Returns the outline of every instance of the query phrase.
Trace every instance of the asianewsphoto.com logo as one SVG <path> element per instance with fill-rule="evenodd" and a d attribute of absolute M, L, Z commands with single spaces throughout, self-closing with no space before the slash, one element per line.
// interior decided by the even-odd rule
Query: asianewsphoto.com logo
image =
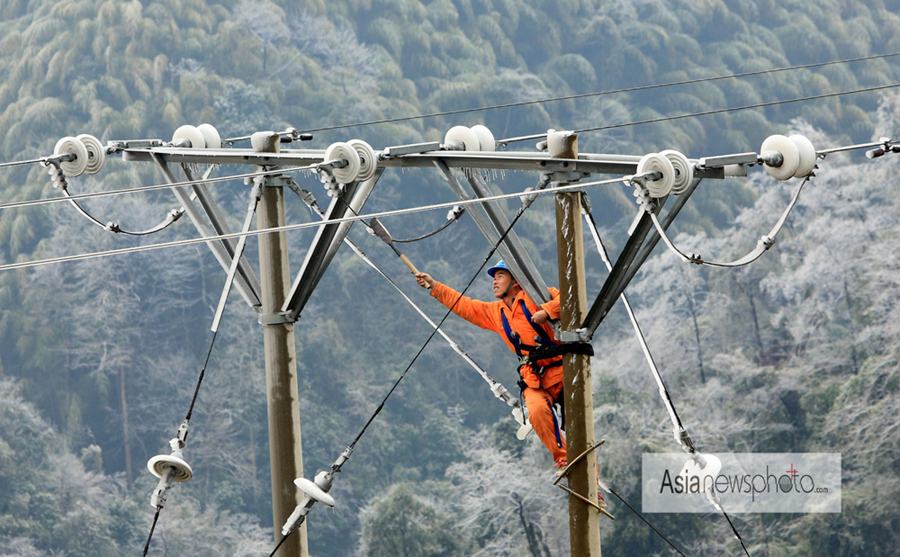
<path fill-rule="evenodd" d="M 711 512 L 715 511 L 706 494 L 714 493 L 728 512 L 751 513 L 797 512 L 802 513 L 835 513 L 841 511 L 841 461 L 839 453 L 731 453 L 711 455 L 710 464 L 700 463 L 683 453 L 643 454 L 643 488 L 642 499 L 644 512 Z"/>

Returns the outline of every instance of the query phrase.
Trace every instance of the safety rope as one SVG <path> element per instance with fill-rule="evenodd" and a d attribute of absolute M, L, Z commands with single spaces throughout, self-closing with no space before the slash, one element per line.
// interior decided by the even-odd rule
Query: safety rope
<path fill-rule="evenodd" d="M 746 255 L 736 260 L 729 262 L 718 262 L 706 261 L 698 254 L 687 255 L 676 247 L 660 223 L 654 211 L 648 210 L 654 226 L 666 245 L 684 261 L 696 264 L 722 268 L 731 268 L 744 266 L 757 260 L 769 249 L 775 244 L 775 238 L 782 228 L 787 218 L 795 206 L 804 187 L 811 179 L 814 174 L 810 174 L 801 182 L 787 207 L 771 230 L 759 239 L 756 247 Z"/>

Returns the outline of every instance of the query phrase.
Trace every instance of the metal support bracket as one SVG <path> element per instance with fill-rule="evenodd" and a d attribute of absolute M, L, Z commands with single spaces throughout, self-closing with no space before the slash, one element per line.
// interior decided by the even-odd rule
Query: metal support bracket
<path fill-rule="evenodd" d="M 279 312 L 277 313 L 262 313 L 258 314 L 258 320 L 259 324 L 264 326 L 275 325 L 279 325 L 289 323 L 293 323 L 294 321 L 291 317 L 289 312 Z"/>
<path fill-rule="evenodd" d="M 273 175 L 271 176 L 266 176 L 263 185 L 266 187 L 290 187 L 293 183 L 293 179 L 291 176 L 277 175 Z M 246 177 L 244 180 L 245 185 L 252 185 L 258 177 Z"/>
<path fill-rule="evenodd" d="M 564 343 L 589 343 L 592 338 L 592 333 L 585 328 L 580 328 L 573 331 L 562 331 L 559 335 L 559 340 Z"/>

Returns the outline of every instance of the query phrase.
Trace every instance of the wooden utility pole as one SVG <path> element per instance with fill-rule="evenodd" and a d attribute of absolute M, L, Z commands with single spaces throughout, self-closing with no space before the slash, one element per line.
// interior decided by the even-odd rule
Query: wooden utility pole
<path fill-rule="evenodd" d="M 264 327 L 267 405 L 273 508 L 274 537 L 276 544 L 280 539 L 280 529 L 299 502 L 294 479 L 303 477 L 303 466 L 295 347 L 293 323 L 279 314 L 291 285 L 286 232 L 259 235 L 260 276 L 262 301 L 260 320 Z M 284 195 L 284 178 L 279 175 L 263 177 L 264 186 L 257 216 L 257 225 L 259 229 L 285 226 Z M 287 539 L 277 553 L 277 557 L 308 557 L 307 529 L 305 521 L 294 535 Z M 251 142 L 256 152 L 280 152 L 280 137 L 273 132 L 260 132 L 253 135 Z"/>
<path fill-rule="evenodd" d="M 580 326 L 587 312 L 587 304 L 581 214 L 581 191 L 555 194 L 561 312 L 560 321 L 562 332 L 573 332 Z M 588 355 L 568 354 L 563 357 L 564 389 L 567 458 L 570 463 L 594 444 L 592 389 L 590 359 Z M 601 557 L 599 513 L 596 507 L 571 494 L 569 500 L 571 556 L 576 557 Z M 567 478 L 569 489 L 595 503 L 598 499 L 597 470 L 596 458 L 591 454 L 581 459 L 570 468 Z M 577 159 L 577 136 L 571 132 L 548 132 L 548 152 L 555 158 Z"/>

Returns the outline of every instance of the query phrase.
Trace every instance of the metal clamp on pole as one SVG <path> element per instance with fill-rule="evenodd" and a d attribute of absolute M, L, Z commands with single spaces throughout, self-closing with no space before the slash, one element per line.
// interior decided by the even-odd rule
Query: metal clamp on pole
<path fill-rule="evenodd" d="M 559 335 L 559 340 L 563 343 L 589 343 L 592 339 L 591 333 L 585 328 L 580 328 L 573 331 L 562 331 Z"/>
<path fill-rule="evenodd" d="M 261 313 L 257 316 L 259 324 L 264 326 L 277 325 L 296 322 L 290 317 L 290 312 L 280 312 L 276 313 Z"/>

